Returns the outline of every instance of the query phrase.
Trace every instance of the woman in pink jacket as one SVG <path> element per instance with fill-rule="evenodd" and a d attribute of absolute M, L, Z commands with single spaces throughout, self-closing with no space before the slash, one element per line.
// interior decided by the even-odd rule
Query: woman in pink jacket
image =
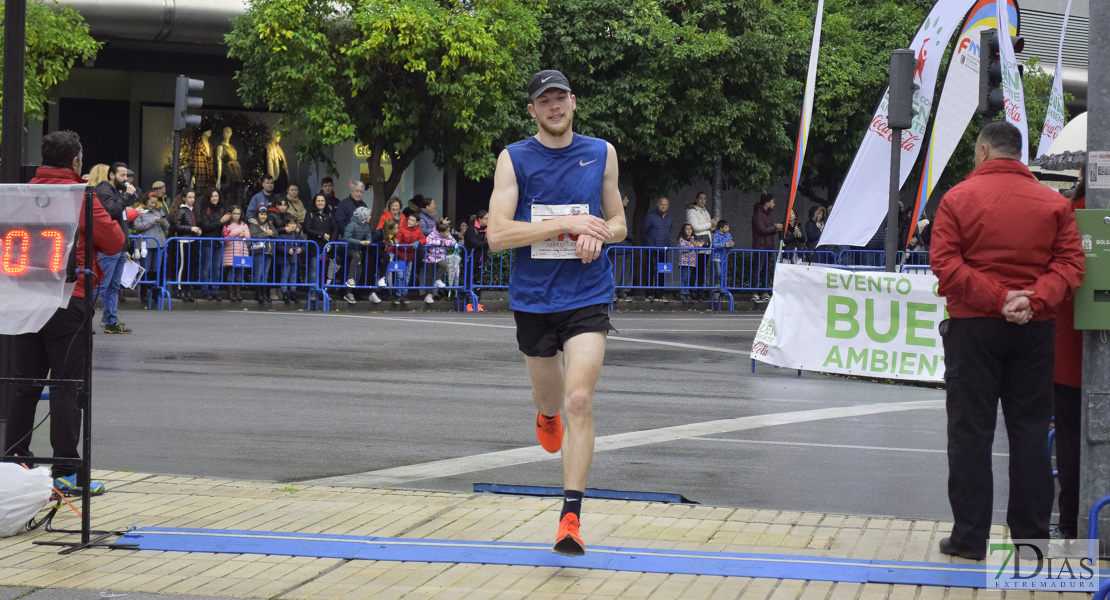
<path fill-rule="evenodd" d="M 231 219 L 223 228 L 223 237 L 228 240 L 225 244 L 223 267 L 231 267 L 231 285 L 229 295 L 229 299 L 234 302 L 242 302 L 240 284 L 243 280 L 244 267 L 234 267 L 234 259 L 249 256 L 247 245 L 243 240 L 248 239 L 250 235 L 248 224 L 242 220 L 242 208 L 237 206 L 230 211 Z"/>

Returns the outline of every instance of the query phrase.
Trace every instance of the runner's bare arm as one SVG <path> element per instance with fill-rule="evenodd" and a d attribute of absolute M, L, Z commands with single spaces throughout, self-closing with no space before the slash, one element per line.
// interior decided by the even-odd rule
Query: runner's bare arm
<path fill-rule="evenodd" d="M 514 169 L 507 150 L 503 150 L 499 157 L 494 177 L 494 188 L 490 201 L 487 241 L 491 250 L 495 251 L 526 246 L 566 233 L 593 237 L 600 241 L 611 237 L 612 233 L 603 219 L 589 215 L 569 216 L 537 223 L 518 221 L 514 219 L 516 211 L 519 193 Z"/>
<path fill-rule="evenodd" d="M 603 183 L 601 208 L 607 224 L 612 234 L 605 242 L 610 243 L 618 243 L 624 240 L 627 234 L 627 225 L 621 195 L 618 187 L 619 175 L 618 161 L 615 149 L 611 144 L 607 142 L 607 160 Z"/>

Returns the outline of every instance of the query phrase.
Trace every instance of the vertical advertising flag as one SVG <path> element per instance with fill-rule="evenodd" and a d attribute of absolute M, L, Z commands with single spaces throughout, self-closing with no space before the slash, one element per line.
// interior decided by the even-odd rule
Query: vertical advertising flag
<path fill-rule="evenodd" d="M 978 109 L 979 72 L 981 57 L 979 44 L 981 30 L 998 28 L 996 0 L 977 0 L 969 12 L 959 33 L 940 92 L 940 97 L 926 148 L 926 155 L 916 200 L 915 221 L 919 220 L 928 200 L 956 149 L 970 121 Z M 1016 0 L 1008 0 L 1008 10 L 1012 16 L 1011 23 L 1018 24 L 1018 5 Z M 1018 30 L 1012 27 L 1010 35 L 1016 35 Z"/>
<path fill-rule="evenodd" d="M 899 185 L 905 182 L 920 153 L 927 123 L 929 119 L 941 60 L 964 15 L 973 4 L 975 0 L 938 0 L 910 44 L 918 62 L 913 81 L 920 87 L 914 94 L 913 105 L 916 115 L 911 128 L 903 131 L 902 140 L 894 140 L 892 131 L 887 124 L 889 90 L 885 91 L 879 106 L 874 114 L 836 200 L 834 208 L 821 236 L 820 245 L 864 246 L 878 229 L 888 210 L 889 180 L 882 175 L 890 171 L 890 144 L 899 143 L 902 152 Z"/>
<path fill-rule="evenodd" d="M 999 45 L 999 56 L 1002 67 L 1002 87 L 1004 95 L 1006 121 L 1018 128 L 1022 135 L 1022 154 L 1021 159 L 1024 164 L 1029 164 L 1029 139 L 1027 118 L 1023 87 L 1016 59 L 1011 36 L 1005 33 L 1011 31 L 1009 23 L 1010 17 L 1005 0 L 997 0 L 998 8 L 999 33 L 998 37 Z"/>
<path fill-rule="evenodd" d="M 822 27 L 824 0 L 819 0 L 815 20 L 814 32 L 811 45 L 811 52 L 798 134 L 789 201 L 784 226 L 784 230 L 789 227 L 789 218 L 795 199 L 801 175 L 801 168 L 804 160 L 805 150 L 807 144 L 813 105 L 815 82 L 818 64 L 821 31 Z"/>
<path fill-rule="evenodd" d="M 1062 86 L 1062 60 L 1063 48 L 1072 2 L 1069 0 L 1064 14 L 1052 87 L 1048 104 L 1046 116 L 1038 146 L 1036 157 L 1040 157 L 1048 153 L 1053 143 L 1063 127 L 1065 118 L 1064 109 L 1064 100 Z"/>

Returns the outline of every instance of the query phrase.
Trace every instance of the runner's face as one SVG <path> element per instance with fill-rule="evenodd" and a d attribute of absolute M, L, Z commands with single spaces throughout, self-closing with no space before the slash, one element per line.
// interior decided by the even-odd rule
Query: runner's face
<path fill-rule="evenodd" d="M 570 130 L 576 103 L 575 97 L 564 90 L 552 88 L 547 90 L 537 97 L 529 107 L 529 111 L 536 120 L 540 128 L 551 135 L 560 136 Z"/>

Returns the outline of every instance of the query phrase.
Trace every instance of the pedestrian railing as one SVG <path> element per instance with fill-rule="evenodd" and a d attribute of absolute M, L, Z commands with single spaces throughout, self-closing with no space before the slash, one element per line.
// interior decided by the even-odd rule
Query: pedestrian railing
<path fill-rule="evenodd" d="M 164 246 L 157 238 L 143 235 L 131 235 L 127 237 L 132 247 L 132 259 L 145 270 L 138 283 L 137 290 L 141 299 L 146 302 L 148 309 L 156 305 L 159 311 L 169 304 L 169 294 L 162 284 L 161 272 L 164 250 Z"/>
<path fill-rule="evenodd" d="M 357 247 L 342 241 L 325 243 L 322 249 L 315 241 L 286 239 L 231 239 L 172 237 L 163 246 L 147 251 L 155 256 L 142 283 L 152 290 L 149 303 L 161 309 L 171 309 L 171 296 L 185 288 L 214 294 L 231 285 L 264 290 L 274 287 L 308 292 L 309 310 L 330 310 L 331 301 L 348 293 L 384 303 L 403 300 L 422 301 L 431 295 L 433 302 L 454 301 L 458 311 L 468 304 L 477 305 L 480 291 L 508 289 L 512 274 L 514 251 L 474 252 L 460 246 L 392 245 L 371 244 Z M 724 249 L 614 245 L 606 247 L 605 254 L 612 266 L 617 295 L 637 293 L 652 297 L 689 296 L 710 300 L 713 310 L 734 310 L 734 298 L 748 294 L 758 298 L 773 291 L 774 271 L 778 263 L 815 265 L 855 270 L 877 270 L 883 268 L 883 251 L 850 249 L 833 251 Z M 929 272 L 929 253 L 913 251 L 898 253 L 901 272 Z M 149 238 L 131 236 L 137 243 Z"/>

